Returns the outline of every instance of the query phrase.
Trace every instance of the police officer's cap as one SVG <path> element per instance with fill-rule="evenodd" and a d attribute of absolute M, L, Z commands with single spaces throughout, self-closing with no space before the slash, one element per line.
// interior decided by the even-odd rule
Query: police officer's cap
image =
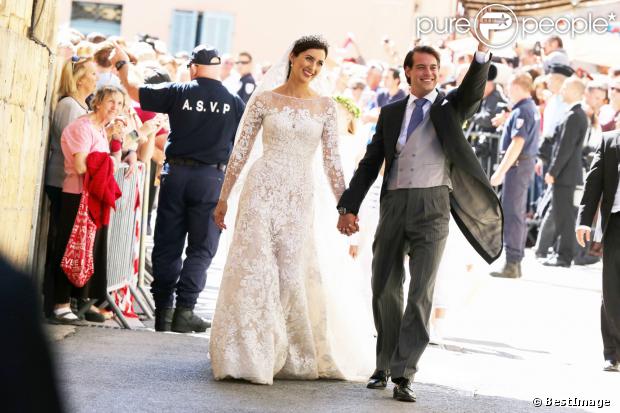
<path fill-rule="evenodd" d="M 193 51 L 188 66 L 191 64 L 206 65 L 217 65 L 221 64 L 221 59 L 218 51 L 214 47 L 207 45 L 198 45 Z"/>
<path fill-rule="evenodd" d="M 557 63 L 549 66 L 549 74 L 553 74 L 554 73 L 563 75 L 567 77 L 573 76 L 572 75 L 576 72 L 570 66 L 562 64 L 557 64 Z"/>

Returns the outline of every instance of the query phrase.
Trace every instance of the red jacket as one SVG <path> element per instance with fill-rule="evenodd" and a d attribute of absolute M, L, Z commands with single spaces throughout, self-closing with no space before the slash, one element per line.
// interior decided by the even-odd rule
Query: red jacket
<path fill-rule="evenodd" d="M 87 170 L 84 185 L 89 194 L 88 207 L 92 218 L 97 227 L 100 228 L 109 224 L 110 214 L 110 208 L 115 208 L 115 202 L 122 194 L 118 186 L 114 177 L 114 163 L 108 153 L 100 152 L 92 152 L 87 156 L 86 161 Z"/>

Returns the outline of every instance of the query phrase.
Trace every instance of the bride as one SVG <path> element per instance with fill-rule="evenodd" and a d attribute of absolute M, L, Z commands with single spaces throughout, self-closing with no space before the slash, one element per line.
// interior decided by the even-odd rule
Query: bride
<path fill-rule="evenodd" d="M 343 379 L 347 376 L 334 356 L 334 345 L 327 314 L 328 306 L 315 246 L 314 219 L 314 188 L 313 158 L 321 143 L 324 169 L 334 196 L 334 208 L 345 187 L 338 149 L 338 133 L 335 104 L 332 98 L 315 92 L 326 79 L 321 73 L 329 47 L 320 36 L 304 36 L 296 41 L 281 63 L 270 69 L 248 103 L 228 166 L 219 201 L 214 213 L 215 223 L 224 230 L 229 196 L 248 158 L 261 126 L 263 154 L 250 168 L 240 194 L 234 232 L 223 274 L 211 330 L 210 352 L 215 379 L 235 378 L 263 384 L 272 384 L 274 378 L 315 379 L 322 378 Z"/>

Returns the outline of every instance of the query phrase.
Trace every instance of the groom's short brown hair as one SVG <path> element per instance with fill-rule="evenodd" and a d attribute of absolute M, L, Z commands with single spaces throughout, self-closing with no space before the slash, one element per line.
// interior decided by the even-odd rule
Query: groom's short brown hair
<path fill-rule="evenodd" d="M 440 60 L 441 60 L 439 52 L 435 48 L 428 46 L 423 45 L 421 46 L 417 46 L 413 49 L 409 51 L 405 57 L 403 65 L 404 68 L 412 68 L 414 61 L 414 53 L 425 53 L 434 56 L 437 61 L 438 68 L 440 65 Z M 411 84 L 411 79 L 405 74 L 408 84 Z"/>

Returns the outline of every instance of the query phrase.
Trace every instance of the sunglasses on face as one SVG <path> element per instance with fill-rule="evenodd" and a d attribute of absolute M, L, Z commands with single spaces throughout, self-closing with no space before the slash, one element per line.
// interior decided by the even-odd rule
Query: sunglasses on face
<path fill-rule="evenodd" d="M 237 61 L 234 63 L 238 64 L 242 64 L 243 65 L 248 64 L 251 62 L 249 61 Z"/>

